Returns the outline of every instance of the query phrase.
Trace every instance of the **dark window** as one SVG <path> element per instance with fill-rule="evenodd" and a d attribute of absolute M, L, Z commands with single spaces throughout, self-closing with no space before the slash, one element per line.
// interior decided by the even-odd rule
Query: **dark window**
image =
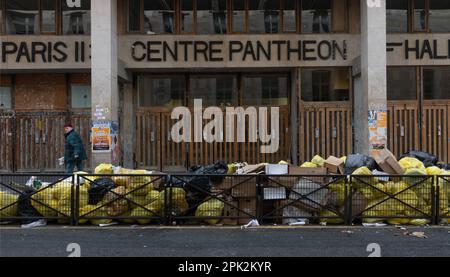
<path fill-rule="evenodd" d="M 424 68 L 423 73 L 424 99 L 430 100 L 437 99 L 450 99 L 450 67 L 438 67 L 434 68 Z"/>
<path fill-rule="evenodd" d="M 447 1 L 439 0 L 430 0 L 429 5 L 429 26 L 430 32 L 450 32 L 450 1 L 446 0 Z"/>
<path fill-rule="evenodd" d="M 302 3 L 301 23 L 302 27 L 302 33 L 329 33 L 331 28 L 330 29 L 331 9 L 331 0 L 303 0 Z"/>
<path fill-rule="evenodd" d="M 387 92 L 388 100 L 413 100 L 417 99 L 416 80 L 416 67 L 387 67 Z"/>
<path fill-rule="evenodd" d="M 197 34 L 225 34 L 227 31 L 227 0 L 197 0 Z"/>
<path fill-rule="evenodd" d="M 425 0 L 414 0 L 414 30 L 417 31 L 425 31 L 426 29 L 426 20 L 427 16 L 426 9 Z"/>
<path fill-rule="evenodd" d="M 72 108 L 90 108 L 91 106 L 91 86 L 89 85 L 72 84 L 71 87 L 71 104 Z"/>
<path fill-rule="evenodd" d="M 261 106 L 259 105 L 268 106 L 281 106 L 288 105 L 288 78 L 283 76 L 248 76 L 243 78 L 244 85 L 243 102 L 244 106 Z"/>
<path fill-rule="evenodd" d="M 81 0 L 81 7 L 73 6 L 68 6 L 67 1 L 62 1 L 62 29 L 64 35 L 86 35 L 90 34 L 91 23 L 90 0 Z"/>
<path fill-rule="evenodd" d="M 237 82 L 235 76 L 218 76 L 208 77 L 194 77 L 190 79 L 190 105 L 193 105 L 195 99 L 202 99 L 202 103 L 203 107 L 212 106 L 233 106 L 237 104 Z"/>
<path fill-rule="evenodd" d="M 232 26 L 233 32 L 238 33 L 242 33 L 246 31 L 246 16 L 245 1 L 241 0 L 233 0 L 232 3 Z"/>
<path fill-rule="evenodd" d="M 183 101 L 185 88 L 184 81 L 184 77 L 175 77 L 159 78 L 147 76 L 140 76 L 138 79 L 139 103 L 139 107 L 164 107 L 171 108 L 184 105 Z"/>
<path fill-rule="evenodd" d="M 131 32 L 139 32 L 140 30 L 141 9 L 141 1 L 139 0 L 128 0 L 128 31 Z"/>
<path fill-rule="evenodd" d="M 36 0 L 6 0 L 6 30 L 7 34 L 33 35 L 39 33 L 39 2 Z"/>
<path fill-rule="evenodd" d="M 56 31 L 56 4 L 55 0 L 41 0 L 41 4 L 42 24 L 42 30 L 40 31 L 47 33 L 55 33 Z"/>
<path fill-rule="evenodd" d="M 347 68 L 341 68 L 337 69 L 303 69 L 301 73 L 301 97 L 302 101 L 347 101 L 350 99 L 349 95 L 349 73 Z"/>
<path fill-rule="evenodd" d="M 144 32 L 147 34 L 157 34 L 174 33 L 175 23 L 175 17 L 174 4 L 172 0 L 150 0 L 152 1 L 146 0 L 148 1 L 144 1 Z"/>
<path fill-rule="evenodd" d="M 292 0 L 285 0 L 284 3 L 283 12 L 284 28 L 284 32 L 296 32 L 297 30 L 297 23 L 296 2 L 298 1 Z"/>
<path fill-rule="evenodd" d="M 388 33 L 404 33 L 408 32 L 408 0 L 398 0 L 394 1 L 386 1 L 386 21 L 387 19 L 386 25 Z"/>
<path fill-rule="evenodd" d="M 10 109 L 12 108 L 11 93 L 11 87 L 9 86 L 0 86 L 0 110 L 5 109 Z"/>
<path fill-rule="evenodd" d="M 194 26 L 194 11 L 193 0 L 180 0 L 181 2 L 181 32 L 186 33 L 191 33 L 195 30 L 193 28 Z"/>
<path fill-rule="evenodd" d="M 250 0 L 249 13 L 248 11 L 249 23 L 249 33 L 279 33 L 281 24 L 280 23 L 280 1 L 276 0 L 269 0 L 265 1 L 255 0 Z"/>

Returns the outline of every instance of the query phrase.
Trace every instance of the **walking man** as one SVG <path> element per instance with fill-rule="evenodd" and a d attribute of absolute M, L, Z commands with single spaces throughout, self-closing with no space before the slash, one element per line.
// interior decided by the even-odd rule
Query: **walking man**
<path fill-rule="evenodd" d="M 73 126 L 69 124 L 64 125 L 65 137 L 65 153 L 64 157 L 65 169 L 66 173 L 73 173 L 76 165 L 77 171 L 83 171 L 83 161 L 88 159 L 80 136 L 73 128 Z"/>

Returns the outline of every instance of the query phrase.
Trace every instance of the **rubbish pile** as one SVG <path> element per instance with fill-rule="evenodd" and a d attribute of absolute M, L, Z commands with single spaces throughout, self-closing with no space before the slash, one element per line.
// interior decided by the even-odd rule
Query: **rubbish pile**
<path fill-rule="evenodd" d="M 358 222 L 365 224 L 420 225 L 430 224 L 432 209 L 436 207 L 442 218 L 450 217 L 450 178 L 433 178 L 429 176 L 450 176 L 450 172 L 433 156 L 426 153 L 414 151 L 404 154 L 399 161 L 389 150 L 382 150 L 379 155 L 372 157 L 359 154 L 351 154 L 340 158 L 331 156 L 326 159 L 318 156 L 298 167 L 281 160 L 278 164 L 263 163 L 259 164 L 235 163 L 229 164 L 219 161 L 212 165 L 192 167 L 187 174 L 170 176 L 154 171 L 128 169 L 107 164 L 100 164 L 95 168 L 94 175 L 84 172 L 76 172 L 73 184 L 71 178 L 60 179 L 53 183 L 45 183 L 33 177 L 24 186 L 11 181 L 9 189 L 0 189 L 0 218 L 15 217 L 43 217 L 52 219 L 61 224 L 68 224 L 75 211 L 79 224 L 110 224 L 116 221 L 128 224 L 141 224 L 160 223 L 167 214 L 176 217 L 190 217 L 176 222 L 181 223 L 197 218 L 197 222 L 215 225 L 245 225 L 257 218 L 262 219 L 261 223 L 299 225 L 311 223 L 330 224 L 344 224 L 347 212 Z M 436 188 L 440 190 L 438 203 L 433 203 L 432 192 Z M 74 196 L 79 196 L 76 202 Z M 450 223 L 446 218 L 444 223 Z"/>

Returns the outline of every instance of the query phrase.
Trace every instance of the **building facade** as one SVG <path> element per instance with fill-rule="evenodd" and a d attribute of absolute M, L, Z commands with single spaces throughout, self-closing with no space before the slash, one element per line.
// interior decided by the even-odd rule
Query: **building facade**
<path fill-rule="evenodd" d="M 123 0 L 0 0 L 0 172 L 62 171 L 56 160 L 64 154 L 63 124 L 71 122 L 82 136 L 91 158 L 87 167 L 100 162 L 111 162 L 129 167 L 156 169 L 164 171 L 181 171 L 198 164 L 208 164 L 221 159 L 227 162 L 244 161 L 252 163 L 288 160 L 296 164 L 310 160 L 315 154 L 341 156 L 356 152 L 368 154 L 385 146 L 398 155 L 411 150 L 421 150 L 435 154 L 443 161 L 450 162 L 450 1 L 432 0 Z M 193 109 L 195 99 L 201 99 L 203 107 L 215 106 L 225 111 L 227 107 L 279 107 L 279 148 L 275 153 L 263 154 L 260 150 L 261 142 L 244 142 L 221 140 L 213 142 L 175 142 L 171 133 L 172 126 L 179 120 L 170 118 L 173 108 L 181 106 Z M 115 135 L 104 146 L 92 127 L 106 123 Z M 218 136 L 222 138 L 232 136 L 225 129 Z M 246 136 L 255 131 L 246 127 Z"/>

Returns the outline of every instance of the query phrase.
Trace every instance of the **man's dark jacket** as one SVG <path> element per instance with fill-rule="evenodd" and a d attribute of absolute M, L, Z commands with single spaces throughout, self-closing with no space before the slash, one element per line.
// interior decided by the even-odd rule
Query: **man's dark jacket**
<path fill-rule="evenodd" d="M 78 156 L 79 160 L 87 160 L 87 157 L 80 135 L 73 130 L 72 129 L 69 133 L 65 134 L 65 154 L 64 158 L 66 163 L 73 162 L 75 161 L 75 156 Z"/>

